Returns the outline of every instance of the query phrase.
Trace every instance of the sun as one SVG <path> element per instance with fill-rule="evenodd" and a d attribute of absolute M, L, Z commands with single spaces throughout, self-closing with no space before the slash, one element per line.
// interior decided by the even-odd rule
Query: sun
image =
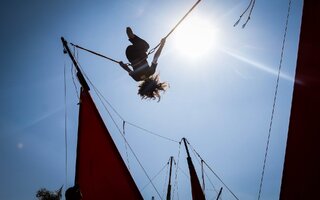
<path fill-rule="evenodd" d="M 173 40 L 174 42 L 174 46 L 177 52 L 182 56 L 188 59 L 196 59 L 201 58 L 209 53 L 212 48 L 214 47 L 217 40 L 217 29 L 213 25 L 213 24 L 206 20 L 198 16 L 192 16 L 182 23 L 177 29 Z"/>

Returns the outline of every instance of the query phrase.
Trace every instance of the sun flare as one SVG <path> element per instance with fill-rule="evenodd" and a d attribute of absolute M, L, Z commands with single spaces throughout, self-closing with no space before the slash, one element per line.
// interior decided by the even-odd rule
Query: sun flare
<path fill-rule="evenodd" d="M 200 58 L 207 54 L 214 46 L 217 39 L 217 31 L 212 24 L 204 19 L 197 16 L 193 16 L 187 20 L 178 27 L 175 34 L 174 39 L 174 46 L 176 50 L 180 55 L 185 57 L 189 59 L 193 59 Z"/>

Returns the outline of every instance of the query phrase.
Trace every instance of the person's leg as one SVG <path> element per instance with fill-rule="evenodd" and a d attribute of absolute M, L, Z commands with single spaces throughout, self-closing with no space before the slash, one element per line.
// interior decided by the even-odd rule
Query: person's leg
<path fill-rule="evenodd" d="M 132 63 L 134 63 L 138 61 L 147 57 L 147 55 L 146 53 L 149 47 L 149 45 L 146 41 L 135 35 L 130 27 L 127 27 L 126 32 L 128 36 L 129 40 L 133 45 L 128 46 L 126 50 L 126 56 L 128 60 Z"/>
<path fill-rule="evenodd" d="M 140 51 L 147 52 L 147 51 L 149 48 L 150 47 L 148 43 L 147 42 L 136 35 L 132 38 L 129 38 L 129 40 L 135 47 L 138 51 Z"/>
<path fill-rule="evenodd" d="M 130 27 L 127 27 L 126 32 L 130 42 L 134 45 L 137 51 L 142 51 L 146 52 L 148 50 L 149 46 L 149 44 L 147 42 L 136 35 L 135 35 Z"/>
<path fill-rule="evenodd" d="M 129 39 L 134 38 L 132 37 L 136 37 L 135 36 L 131 28 L 129 27 L 127 27 L 126 30 L 127 35 Z"/>
<path fill-rule="evenodd" d="M 129 39 L 133 44 L 134 45 L 129 45 L 126 50 L 126 56 L 127 58 L 131 63 L 142 59 L 147 57 L 147 53 L 146 53 L 149 47 L 149 44 L 144 40 L 137 36 L 133 37 L 134 38 Z"/>

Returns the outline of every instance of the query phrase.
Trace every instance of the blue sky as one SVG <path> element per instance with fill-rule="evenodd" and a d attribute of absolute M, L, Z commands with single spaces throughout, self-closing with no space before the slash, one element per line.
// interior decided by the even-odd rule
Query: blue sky
<path fill-rule="evenodd" d="M 170 87 L 159 102 L 141 100 L 137 95 L 137 84 L 116 64 L 82 51 L 78 51 L 78 59 L 84 71 L 93 83 L 124 119 L 163 136 L 177 140 L 186 137 L 198 152 L 240 199 L 257 199 L 265 149 L 268 133 L 288 5 L 288 0 L 257 1 L 250 20 L 245 29 L 240 28 L 244 20 L 236 27 L 232 27 L 250 0 L 237 0 L 213 1 L 203 0 L 193 12 L 167 40 L 158 64 L 161 80 L 169 82 Z M 0 109 L 0 198 L 9 200 L 28 199 L 35 199 L 35 193 L 41 186 L 53 190 L 63 185 L 71 186 L 73 182 L 77 120 L 77 95 L 72 80 L 70 59 L 63 53 L 60 37 L 64 36 L 68 41 L 92 49 L 119 60 L 126 61 L 124 50 L 129 43 L 125 31 L 126 26 L 131 26 L 136 34 L 147 40 L 152 48 L 156 45 L 195 2 L 191 0 L 177 1 L 164 0 L 160 1 L 141 0 L 119 1 L 20 1 L 3 1 L 0 9 L 1 23 L 1 75 L 0 84 L 2 105 Z M 302 0 L 297 0 L 292 2 L 284 55 L 261 199 L 278 199 L 289 120 L 302 8 Z M 165 164 L 171 155 L 177 158 L 179 145 L 143 132 L 128 125 L 126 132 L 127 139 L 150 176 L 155 175 Z M 188 178 L 181 171 L 187 171 L 185 150 L 181 148 L 180 163 L 181 170 L 178 174 L 180 182 L 178 186 L 180 199 L 191 199 Z M 121 153 L 126 161 L 125 145 L 115 126 L 92 90 L 93 96 L 110 131 Z M 128 152 L 130 170 L 140 190 L 147 184 L 148 180 L 134 159 L 132 153 Z M 206 50 L 198 55 L 180 46 L 194 43 L 204 45 L 198 51 Z M 200 32 L 209 31 L 211 37 L 201 36 L 195 30 L 200 22 L 204 22 L 208 27 Z M 165 177 L 165 171 L 154 182 L 162 195 Z M 141 192 L 146 199 L 150 199 L 154 195 L 158 199 L 153 188 L 148 186 Z M 65 109 L 67 113 L 67 166 L 65 160 Z M 207 180 L 207 199 L 214 199 L 215 193 Z M 223 187 L 207 168 L 207 172 L 216 188 Z M 64 71 L 66 71 L 67 102 L 65 107 L 64 82 Z M 233 199 L 229 192 L 224 188 L 223 199 Z M 200 166 L 193 156 L 197 170 Z M 183 29 L 182 26 L 196 27 Z M 113 113 L 120 126 L 121 122 Z M 203 38 L 207 42 L 200 43 Z"/>

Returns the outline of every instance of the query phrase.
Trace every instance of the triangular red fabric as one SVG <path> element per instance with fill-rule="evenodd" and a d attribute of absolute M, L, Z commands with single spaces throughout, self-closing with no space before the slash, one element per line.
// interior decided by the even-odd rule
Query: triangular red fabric
<path fill-rule="evenodd" d="M 189 168 L 191 183 L 192 195 L 192 199 L 195 200 L 205 200 L 205 197 L 203 192 L 198 178 L 193 164 L 191 158 L 192 157 L 187 157 L 187 160 Z"/>
<path fill-rule="evenodd" d="M 82 89 L 81 94 L 81 100 L 79 114 L 78 139 L 75 184 L 79 185 L 84 200 L 106 200 L 119 199 L 134 200 L 143 199 L 143 198 L 136 185 L 107 129 L 89 93 L 87 90 Z"/>

